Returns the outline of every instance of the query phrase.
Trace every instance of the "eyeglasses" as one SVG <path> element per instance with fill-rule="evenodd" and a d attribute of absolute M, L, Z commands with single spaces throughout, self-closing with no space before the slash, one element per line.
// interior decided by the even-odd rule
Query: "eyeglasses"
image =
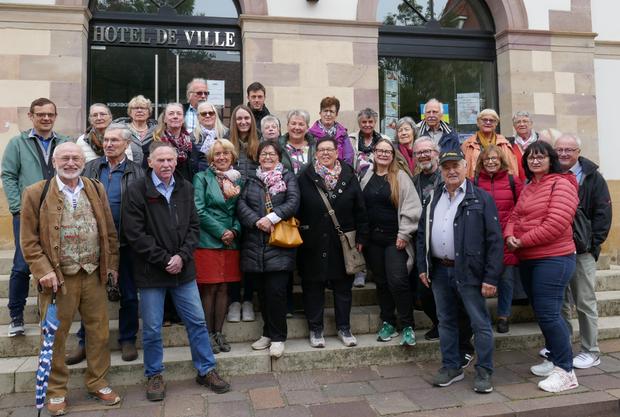
<path fill-rule="evenodd" d="M 483 124 L 495 124 L 498 122 L 494 119 L 482 118 L 484 119 L 480 119 Z"/>
<path fill-rule="evenodd" d="M 205 112 L 199 112 L 200 116 L 205 117 L 211 117 L 215 116 L 216 113 L 213 111 L 209 111 Z"/>
<path fill-rule="evenodd" d="M 103 118 L 104 117 L 109 116 L 109 113 L 105 112 L 101 112 L 97 113 L 94 113 L 90 115 L 90 117 L 95 118 L 99 118 L 99 117 Z"/>
<path fill-rule="evenodd" d="M 528 119 L 521 119 L 514 122 L 514 125 L 528 125 L 532 122 Z"/>
<path fill-rule="evenodd" d="M 198 95 L 205 96 L 209 96 L 210 92 L 208 91 L 192 91 L 193 94 Z"/>
<path fill-rule="evenodd" d="M 414 155 L 417 157 L 424 156 L 429 156 L 432 154 L 433 150 L 431 149 L 425 149 L 427 150 L 423 150 L 415 152 L 414 151 Z"/>
<path fill-rule="evenodd" d="M 499 157 L 495 156 L 491 156 L 483 159 L 483 162 L 497 162 L 499 161 Z"/>
<path fill-rule="evenodd" d="M 232 155 L 232 152 L 228 151 L 224 151 L 220 152 L 216 152 L 214 153 L 214 157 L 217 158 L 223 156 L 228 156 Z"/>
<path fill-rule="evenodd" d="M 58 115 L 55 113 L 34 113 L 34 116 L 41 119 L 44 118 L 49 118 L 51 119 L 56 117 Z"/>
<path fill-rule="evenodd" d="M 147 107 L 142 107 L 138 106 L 136 107 L 131 107 L 130 110 L 134 110 L 136 111 L 140 110 L 144 111 L 148 111 L 150 109 Z"/>
<path fill-rule="evenodd" d="M 534 162 L 536 161 L 541 162 L 548 158 L 548 155 L 536 155 L 534 156 L 529 156 L 527 159 L 528 162 Z"/>
<path fill-rule="evenodd" d="M 262 157 L 268 157 L 272 158 L 277 156 L 277 153 L 273 152 L 261 152 L 259 156 Z"/>
<path fill-rule="evenodd" d="M 376 149 L 375 148 L 375 153 L 378 155 L 388 156 L 393 154 L 393 152 L 392 150 Z"/>
<path fill-rule="evenodd" d="M 315 152 L 319 153 L 332 153 L 336 151 L 336 149 L 334 148 L 323 148 L 315 150 L 317 151 Z"/>
<path fill-rule="evenodd" d="M 556 148 L 555 151 L 559 154 L 571 154 L 580 149 L 578 148 Z"/>
<path fill-rule="evenodd" d="M 81 162 L 83 158 L 80 156 L 63 156 L 58 158 L 60 161 L 66 163 L 70 161 L 79 162 Z"/>

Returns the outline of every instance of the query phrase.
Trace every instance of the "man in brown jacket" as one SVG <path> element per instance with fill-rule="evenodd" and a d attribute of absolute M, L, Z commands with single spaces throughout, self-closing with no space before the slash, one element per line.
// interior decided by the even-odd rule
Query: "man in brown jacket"
<path fill-rule="evenodd" d="M 66 397 L 69 372 L 64 360 L 66 339 L 76 311 L 79 311 L 86 330 L 86 346 L 87 368 L 85 375 L 85 383 L 91 396 L 107 405 L 117 404 L 121 398 L 109 387 L 105 378 L 110 366 L 110 354 L 108 346 L 109 328 L 107 308 L 106 283 L 109 277 L 114 283 L 117 279 L 118 259 L 119 253 L 116 231 L 104 188 L 101 184 L 80 175 L 84 167 L 85 159 L 83 152 L 76 144 L 68 142 L 57 146 L 53 152 L 52 161 L 57 174 L 48 181 L 40 181 L 26 188 L 23 192 L 20 236 L 22 251 L 34 278 L 38 280 L 40 290 L 39 303 L 41 314 L 44 318 L 52 297 L 52 292 L 57 292 L 56 301 L 60 325 L 57 331 L 53 349 L 52 369 L 50 374 L 47 395 L 49 399 L 47 407 L 51 416 L 65 415 L 67 407 Z"/>

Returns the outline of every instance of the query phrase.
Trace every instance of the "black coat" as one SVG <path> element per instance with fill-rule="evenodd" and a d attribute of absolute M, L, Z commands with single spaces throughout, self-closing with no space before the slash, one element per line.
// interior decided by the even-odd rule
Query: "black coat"
<path fill-rule="evenodd" d="M 342 247 L 336 230 L 318 190 L 317 185 L 321 188 L 322 192 L 328 193 L 323 180 L 318 175 L 311 163 L 301 174 L 299 178 L 299 185 L 301 196 L 301 203 L 298 215 L 301 224 L 300 231 L 304 242 L 299 249 L 298 262 L 298 269 L 303 280 L 316 281 L 324 281 L 342 279 L 347 277 L 343 258 Z M 342 170 L 336 187 L 328 197 L 343 232 L 357 230 L 356 241 L 361 244 L 365 244 L 368 237 L 368 220 L 362 191 L 357 178 L 352 168 L 347 163 L 341 163 Z"/>
<path fill-rule="evenodd" d="M 582 182 L 579 187 L 579 194 L 580 204 L 591 223 L 592 232 L 591 245 L 591 252 L 596 260 L 600 253 L 600 247 L 607 237 L 611 227 L 612 217 L 612 208 L 610 195 L 606 181 L 598 171 L 598 167 L 595 163 L 584 157 L 577 158 L 582 166 L 583 176 Z"/>
<path fill-rule="evenodd" d="M 194 192 L 191 184 L 175 172 L 175 184 L 169 204 L 164 196 L 159 193 L 153 184 L 150 168 L 143 179 L 135 181 L 129 185 L 128 193 L 123 194 L 122 231 L 134 254 L 133 261 L 135 283 L 137 288 L 174 287 L 194 280 L 196 275 L 193 253 L 199 242 L 199 221 L 194 202 Z M 173 255 L 179 255 L 183 260 L 183 269 L 179 274 L 173 275 L 164 270 Z"/>
<path fill-rule="evenodd" d="M 239 155 L 237 160 L 234 165 L 233 168 L 241 173 L 242 184 L 246 182 L 249 178 L 256 177 L 256 170 L 258 166 L 258 163 L 251 159 L 249 157 L 246 150 L 241 147 L 239 151 Z"/>
<path fill-rule="evenodd" d="M 243 227 L 242 233 L 241 258 L 241 271 L 248 272 L 293 271 L 295 267 L 296 248 L 284 248 L 268 245 L 270 235 L 258 229 L 255 225 L 257 221 L 266 215 L 265 200 L 266 187 L 262 181 L 255 177 L 250 177 L 246 183 L 237 204 L 237 216 Z M 286 220 L 294 216 L 299 207 L 300 195 L 296 177 L 293 173 L 285 170 L 282 176 L 288 190 L 271 196 L 273 210 L 281 219 Z"/>

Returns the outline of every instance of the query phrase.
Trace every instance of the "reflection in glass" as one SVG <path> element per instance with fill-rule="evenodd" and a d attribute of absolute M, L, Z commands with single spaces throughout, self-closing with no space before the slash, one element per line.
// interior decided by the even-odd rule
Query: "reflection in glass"
<path fill-rule="evenodd" d="M 119 12 L 149 14 L 157 14 L 163 8 L 167 8 L 175 10 L 177 14 L 187 16 L 202 16 L 232 18 L 238 18 L 238 12 L 237 8 L 232 0 L 98 0 L 96 8 L 97 11 Z"/>

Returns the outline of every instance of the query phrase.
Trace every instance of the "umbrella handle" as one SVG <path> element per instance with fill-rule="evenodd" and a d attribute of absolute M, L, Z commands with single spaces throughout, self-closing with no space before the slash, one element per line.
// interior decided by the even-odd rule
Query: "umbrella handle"
<path fill-rule="evenodd" d="M 56 304 L 56 298 L 57 292 L 52 292 L 52 297 L 51 302 L 52 304 Z"/>

